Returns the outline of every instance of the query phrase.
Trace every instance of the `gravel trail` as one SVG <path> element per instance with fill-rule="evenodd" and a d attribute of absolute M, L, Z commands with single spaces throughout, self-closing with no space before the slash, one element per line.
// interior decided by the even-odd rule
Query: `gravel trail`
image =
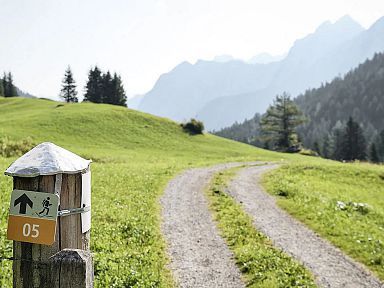
<path fill-rule="evenodd" d="M 162 226 L 162 231 L 167 243 L 168 254 L 171 261 L 170 266 L 177 284 L 181 287 L 207 288 L 222 287 L 234 288 L 239 287 L 246 287 L 241 280 L 241 275 L 233 260 L 233 256 L 223 240 L 219 235 L 216 226 L 208 209 L 208 203 L 204 196 L 204 191 L 215 172 L 232 167 L 242 165 L 233 163 L 220 165 L 208 168 L 190 169 L 170 181 L 161 200 L 163 221 Z"/>
<path fill-rule="evenodd" d="M 312 231 L 278 207 L 273 197 L 264 192 L 259 183 L 260 177 L 264 172 L 277 167 L 276 165 L 265 165 L 245 168 L 240 171 L 237 176 L 230 184 L 228 188 L 229 193 L 242 204 L 246 212 L 253 218 L 256 228 L 270 238 L 274 244 L 304 264 L 315 275 L 317 284 L 322 287 L 368 287 L 373 288 L 384 287 L 384 285 L 362 266 L 343 254 L 340 250 L 321 238 Z"/>

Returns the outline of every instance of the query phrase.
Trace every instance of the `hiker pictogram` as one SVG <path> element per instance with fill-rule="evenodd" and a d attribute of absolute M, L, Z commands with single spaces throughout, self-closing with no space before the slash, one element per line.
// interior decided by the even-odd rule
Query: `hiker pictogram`
<path fill-rule="evenodd" d="M 48 214 L 50 209 L 49 207 L 53 205 L 50 202 L 50 197 L 47 197 L 47 198 L 43 200 L 42 205 L 43 205 L 43 209 L 40 213 L 39 211 L 39 215 L 44 214 L 42 213 L 46 212 L 45 215 L 46 217 Z"/>

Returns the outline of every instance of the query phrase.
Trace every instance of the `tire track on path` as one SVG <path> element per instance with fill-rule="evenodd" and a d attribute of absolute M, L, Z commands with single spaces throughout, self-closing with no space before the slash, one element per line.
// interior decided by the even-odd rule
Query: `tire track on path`
<path fill-rule="evenodd" d="M 264 191 L 259 183 L 262 174 L 279 166 L 275 165 L 265 165 L 245 168 L 240 171 L 230 184 L 228 188 L 228 193 L 232 195 L 236 200 L 242 204 L 245 210 L 253 219 L 255 227 L 270 238 L 274 244 L 304 264 L 315 276 L 317 284 L 322 287 L 359 287 L 382 288 L 384 285 L 361 265 L 347 256 L 331 244 L 320 237 L 301 223 L 277 206 L 275 199 Z"/>
<path fill-rule="evenodd" d="M 204 195 L 204 191 L 215 173 L 221 170 L 237 166 L 244 165 L 238 163 L 224 164 L 208 168 L 189 169 L 170 181 L 161 199 L 163 224 L 162 222 L 162 231 L 167 243 L 167 251 L 170 258 L 170 268 L 173 272 L 177 284 L 181 287 L 195 287 L 204 288 L 223 287 L 227 288 L 246 287 L 241 279 L 241 274 L 234 262 L 232 254 L 219 234 L 208 207 L 208 203 Z"/>

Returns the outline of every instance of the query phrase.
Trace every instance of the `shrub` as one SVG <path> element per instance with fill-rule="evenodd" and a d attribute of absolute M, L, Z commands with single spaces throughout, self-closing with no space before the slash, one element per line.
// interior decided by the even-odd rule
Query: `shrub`
<path fill-rule="evenodd" d="M 185 131 L 192 135 L 201 134 L 203 134 L 204 129 L 204 125 L 203 122 L 197 120 L 192 118 L 191 120 L 185 123 L 182 123 L 181 126 L 184 130 Z"/>
<path fill-rule="evenodd" d="M 299 154 L 307 156 L 311 156 L 318 157 L 319 155 L 318 153 L 312 150 L 308 149 L 301 149 L 299 152 Z"/>
<path fill-rule="evenodd" d="M 26 138 L 21 140 L 15 141 L 16 140 L 11 140 L 7 137 L 3 137 L 1 138 L 0 139 L 0 156 L 5 157 L 21 156 L 30 150 L 35 146 L 31 138 L 29 137 Z"/>

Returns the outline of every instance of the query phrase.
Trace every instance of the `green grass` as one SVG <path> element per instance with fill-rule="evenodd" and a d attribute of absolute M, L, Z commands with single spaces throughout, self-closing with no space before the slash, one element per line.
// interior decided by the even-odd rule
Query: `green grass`
<path fill-rule="evenodd" d="M 278 197 L 278 204 L 342 250 L 355 259 L 366 265 L 369 269 L 377 274 L 380 279 L 384 280 L 384 167 L 370 164 L 346 164 L 312 158 L 307 161 L 291 163 L 271 172 L 264 177 L 264 184 L 267 190 Z M 365 203 L 359 207 L 356 203 Z"/>
<path fill-rule="evenodd" d="M 34 143 L 50 141 L 84 157 L 93 159 L 92 170 L 92 217 L 91 248 L 95 257 L 95 287 L 173 287 L 172 277 L 166 266 L 167 260 L 164 241 L 160 231 L 160 208 L 158 200 L 167 182 L 178 173 L 187 168 L 225 162 L 274 159 L 279 160 L 287 157 L 282 154 L 270 152 L 210 135 L 189 136 L 176 122 L 116 106 L 86 103 L 76 104 L 60 104 L 54 101 L 18 98 L 6 99 L 0 97 L 0 138 L 8 137 L 11 141 L 20 142 L 30 137 Z M 0 176 L 0 257 L 10 257 L 12 253 L 12 242 L 5 239 L 10 196 L 12 188 L 11 177 Z M 11 261 L 0 261 L 0 287 L 11 287 Z M 16 158 L 0 158 L 0 172 L 5 170 Z"/>
<path fill-rule="evenodd" d="M 225 191 L 227 183 L 234 176 L 236 169 L 230 169 L 223 172 L 219 172 L 213 179 L 207 193 L 211 209 L 218 226 L 221 234 L 234 254 L 238 266 L 245 277 L 247 287 L 266 287 L 270 288 L 279 287 L 283 288 L 288 287 L 316 287 L 312 276 L 305 268 L 280 250 L 274 247 L 269 239 L 254 228 L 251 217 L 244 212 L 242 207 L 230 196 Z"/>
<path fill-rule="evenodd" d="M 353 257 L 366 265 L 384 279 L 383 255 L 384 229 L 384 190 L 384 168 L 376 165 L 358 164 L 342 164 L 310 157 L 270 152 L 210 135 L 190 136 L 176 122 L 120 107 L 101 104 L 64 104 L 46 100 L 0 97 L 0 155 L 12 155 L 3 144 L 16 146 L 20 143 L 38 143 L 50 141 L 84 157 L 93 159 L 92 170 L 92 219 L 91 248 L 95 256 L 95 287 L 173 287 L 172 277 L 166 266 L 165 244 L 160 231 L 160 208 L 158 200 L 167 182 L 185 168 L 235 161 L 273 160 L 289 164 L 265 177 L 265 185 L 271 193 L 287 194 L 286 198 L 278 196 L 280 205 Z M 0 176 L 0 257 L 10 257 L 12 253 L 12 242 L 5 239 L 10 195 L 12 188 L 11 177 Z M 0 287 L 11 287 L 11 261 L 0 261 Z M 342 211 L 335 209 L 337 201 L 369 203 L 368 213 L 356 211 L 351 207 Z M 0 173 L 17 158 L 0 158 Z"/>

